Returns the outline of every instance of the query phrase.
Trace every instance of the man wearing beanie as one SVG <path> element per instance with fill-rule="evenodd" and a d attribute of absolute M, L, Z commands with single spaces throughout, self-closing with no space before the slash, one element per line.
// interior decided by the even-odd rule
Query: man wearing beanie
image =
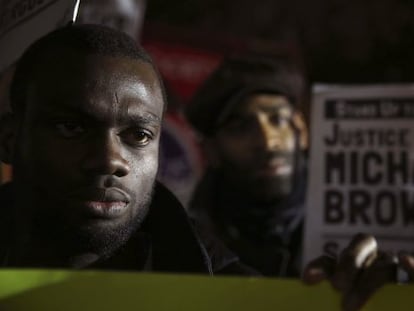
<path fill-rule="evenodd" d="M 242 262 L 254 268 L 263 275 L 291 277 L 299 276 L 301 263 L 302 229 L 303 225 L 306 178 L 305 152 L 307 145 L 307 131 L 298 108 L 302 100 L 304 85 L 302 75 L 287 64 L 270 59 L 258 58 L 231 58 L 224 61 L 199 90 L 186 112 L 188 119 L 195 129 L 201 134 L 209 163 L 208 169 L 195 191 L 189 209 L 191 216 L 207 230 L 211 232 L 239 256 Z"/>

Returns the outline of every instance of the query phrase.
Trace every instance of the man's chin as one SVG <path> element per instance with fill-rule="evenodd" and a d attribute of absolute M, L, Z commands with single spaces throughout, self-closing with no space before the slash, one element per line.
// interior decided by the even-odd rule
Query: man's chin
<path fill-rule="evenodd" d="M 57 209 L 53 210 L 49 209 L 41 213 L 36 214 L 33 235 L 56 248 L 56 252 L 69 257 L 75 256 L 82 253 L 94 253 L 103 259 L 109 256 L 127 242 L 129 239 L 139 228 L 146 216 L 149 208 L 150 201 L 148 200 L 134 210 L 135 214 L 126 213 L 121 216 L 114 218 L 91 217 L 85 218 L 84 215 L 76 216 L 59 213 Z M 50 219 L 55 220 L 50 223 Z"/>
<path fill-rule="evenodd" d="M 279 201 L 286 198 L 291 194 L 292 190 L 292 178 L 289 176 L 281 176 L 283 177 L 276 176 L 272 176 L 274 177 L 260 178 L 255 180 L 252 185 L 252 189 L 254 189 L 254 194 L 255 198 L 258 202 L 262 202 L 267 203 L 265 202 Z"/>
<path fill-rule="evenodd" d="M 79 230 L 75 233 L 76 237 L 72 237 L 77 240 L 77 252 L 92 252 L 98 254 L 102 260 L 103 259 L 110 257 L 115 251 L 125 244 L 139 227 L 140 222 L 136 221 L 137 222 L 131 222 L 127 224 L 122 224 L 105 226 L 102 222 L 90 224 L 79 228 Z"/>

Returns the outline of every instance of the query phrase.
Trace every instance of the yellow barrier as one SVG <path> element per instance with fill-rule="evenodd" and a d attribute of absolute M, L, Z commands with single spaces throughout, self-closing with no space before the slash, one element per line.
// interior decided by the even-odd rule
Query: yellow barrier
<path fill-rule="evenodd" d="M 86 310 L 90 311 L 121 310 L 175 310 L 179 311 L 194 310 L 200 311 L 259 310 L 339 310 L 339 297 L 326 283 L 316 286 L 305 286 L 298 281 L 290 280 L 255 278 L 217 277 L 136 273 L 84 271 L 80 272 L 53 270 L 0 270 L 0 310 L 9 311 L 38 310 L 44 311 Z M 391 285 L 381 289 L 362 310 L 414 310 L 414 286 L 405 286 Z"/>

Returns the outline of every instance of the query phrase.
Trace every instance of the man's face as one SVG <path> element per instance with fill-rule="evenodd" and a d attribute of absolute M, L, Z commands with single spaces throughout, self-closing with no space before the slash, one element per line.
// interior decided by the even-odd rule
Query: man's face
<path fill-rule="evenodd" d="M 100 251 L 106 251 L 125 241 L 140 223 L 145 216 L 150 200 L 158 165 L 159 137 L 164 104 L 158 78 L 149 64 L 131 59 L 92 55 L 86 56 L 74 51 L 65 53 L 59 61 L 46 63 L 35 75 L 29 87 L 24 115 L 20 127 L 15 154 L 16 183 L 28 202 L 23 208 L 40 231 L 61 234 L 70 241 L 78 239 L 79 246 L 84 239 L 86 245 Z"/>
<path fill-rule="evenodd" d="M 216 159 L 219 167 L 228 182 L 255 200 L 267 202 L 284 197 L 291 192 L 294 171 L 295 167 L 296 137 L 292 121 L 294 112 L 287 98 L 281 95 L 265 94 L 255 94 L 250 96 L 229 115 L 226 122 L 218 130 L 215 137 Z"/>

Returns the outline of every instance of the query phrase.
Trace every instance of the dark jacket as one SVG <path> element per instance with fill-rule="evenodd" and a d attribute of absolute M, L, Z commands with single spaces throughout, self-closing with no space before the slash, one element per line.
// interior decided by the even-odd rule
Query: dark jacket
<path fill-rule="evenodd" d="M 266 276 L 290 277 L 299 277 L 301 268 L 305 189 L 305 179 L 304 172 L 300 178 L 302 182 L 298 184 L 290 197 L 269 209 L 269 206 L 263 207 L 245 202 L 242 195 L 234 195 L 230 196 L 226 193 L 226 186 L 221 184 L 221 180 L 218 173 L 209 169 L 196 188 L 188 211 L 206 230 L 211 232 L 216 238 L 221 240 L 229 249 L 238 255 L 241 261 Z M 275 216 L 274 211 L 284 211 Z"/>
<path fill-rule="evenodd" d="M 134 248 L 138 248 L 140 254 L 132 265 L 120 267 L 125 270 L 190 273 L 215 274 L 251 274 L 249 268 L 242 265 L 237 257 L 222 245 L 214 243 L 214 239 L 210 239 L 208 235 L 204 235 L 205 243 L 201 241 L 200 237 L 179 201 L 161 184 L 157 183 L 155 188 L 154 195 L 148 214 L 141 227 L 130 239 L 124 247 L 124 249 L 135 243 Z M 2 211 L 0 222 L 1 237 L 0 244 L 0 265 L 6 266 L 5 259 L 12 237 L 10 233 L 12 232 L 13 188 L 12 184 L 0 186 L 0 207 Z M 117 269 L 119 269 L 119 262 L 114 258 L 110 258 L 104 262 L 99 262 L 90 268 L 113 269 L 115 261 Z"/>

